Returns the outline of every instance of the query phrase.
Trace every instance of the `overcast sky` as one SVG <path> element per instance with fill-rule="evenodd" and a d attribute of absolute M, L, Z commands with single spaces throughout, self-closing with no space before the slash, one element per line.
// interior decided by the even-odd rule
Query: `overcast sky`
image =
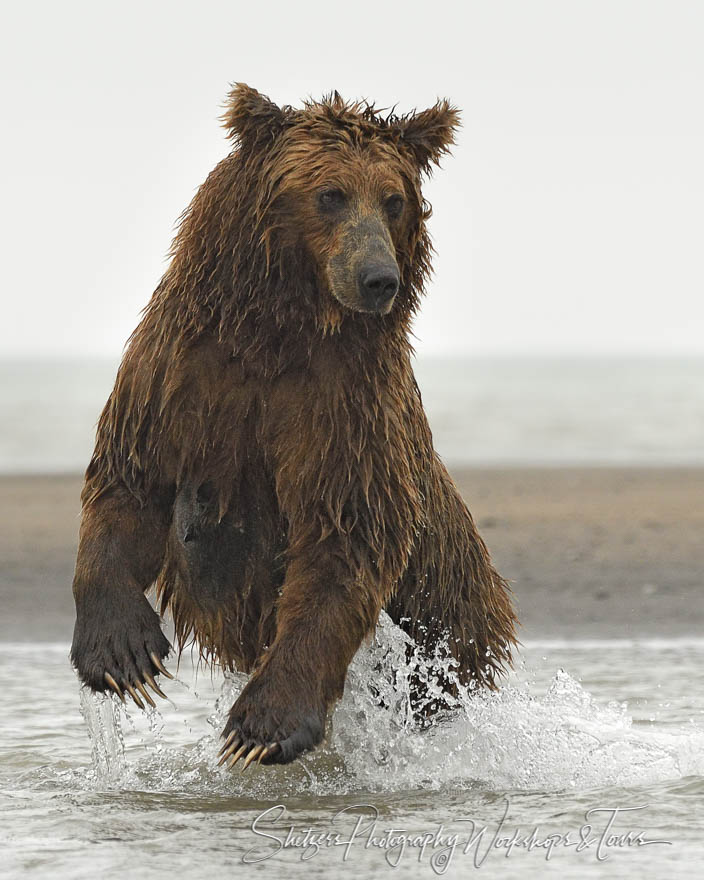
<path fill-rule="evenodd" d="M 80 2 L 6 3 L 2 38 L 2 239 L 4 247 L 0 355 L 117 356 L 163 271 L 175 221 L 207 173 L 229 149 L 217 119 L 230 81 L 245 81 L 282 104 L 334 89 L 404 111 L 447 96 L 464 111 L 458 146 L 426 188 L 434 208 L 435 276 L 416 326 L 420 353 L 704 353 L 704 2 L 564 2 L 309 2 Z"/>

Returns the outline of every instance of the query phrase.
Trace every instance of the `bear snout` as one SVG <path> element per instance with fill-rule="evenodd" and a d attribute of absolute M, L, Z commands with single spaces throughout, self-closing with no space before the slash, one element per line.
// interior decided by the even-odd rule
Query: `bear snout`
<path fill-rule="evenodd" d="M 400 279 L 397 266 L 387 262 L 376 261 L 365 264 L 358 273 L 358 284 L 361 297 L 369 311 L 387 313 L 391 307 L 393 300 L 398 292 Z"/>

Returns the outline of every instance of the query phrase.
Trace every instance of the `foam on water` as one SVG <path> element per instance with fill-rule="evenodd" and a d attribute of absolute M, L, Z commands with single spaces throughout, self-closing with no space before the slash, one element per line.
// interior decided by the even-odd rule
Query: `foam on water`
<path fill-rule="evenodd" d="M 558 669 L 546 688 L 537 689 L 527 669 L 511 674 L 498 692 L 461 689 L 458 698 L 445 701 L 445 707 L 431 727 L 422 731 L 413 726 L 409 701 L 411 677 L 421 675 L 432 690 L 440 670 L 452 676 L 452 661 L 441 652 L 430 661 L 420 662 L 405 634 L 383 614 L 373 639 L 360 649 L 349 669 L 345 695 L 336 708 L 323 747 L 286 767 L 250 768 L 245 775 L 217 767 L 218 736 L 231 705 L 246 681 L 246 675 L 225 675 L 209 721 L 212 732 L 208 734 L 187 718 L 182 719 L 185 736 L 175 737 L 157 710 L 144 714 L 124 709 L 117 699 L 81 691 L 81 706 L 92 743 L 92 769 L 83 775 L 82 785 L 101 790 L 181 791 L 191 796 L 220 794 L 224 796 L 267 797 L 309 793 L 316 795 L 480 787 L 491 790 L 557 791 L 646 784 L 704 774 L 704 729 L 697 724 L 670 726 L 633 722 L 625 703 L 600 703 L 564 670 Z M 181 683 L 183 697 L 200 699 L 198 692 Z"/>

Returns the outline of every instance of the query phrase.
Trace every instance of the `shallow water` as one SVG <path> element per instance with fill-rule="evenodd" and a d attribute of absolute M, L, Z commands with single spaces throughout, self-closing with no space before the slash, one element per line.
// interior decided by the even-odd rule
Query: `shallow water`
<path fill-rule="evenodd" d="M 334 712 L 325 747 L 288 767 L 250 767 L 245 774 L 217 769 L 218 730 L 245 677 L 214 674 L 183 659 L 175 682 L 167 682 L 170 700 L 147 716 L 112 699 L 82 693 L 68 662 L 66 644 L 0 645 L 0 688 L 4 732 L 0 743 L 1 874 L 72 878 L 163 877 L 179 868 L 190 880 L 215 876 L 330 876 L 338 871 L 362 877 L 387 875 L 396 863 L 409 877 L 465 877 L 474 870 L 500 877 L 689 876 L 704 859 L 704 640 L 543 642 L 529 644 L 521 653 L 521 665 L 497 694 L 468 693 L 429 731 L 409 729 L 404 695 L 410 669 L 403 659 L 404 636 L 385 618 L 374 641 L 360 650 L 350 669 L 345 696 Z M 668 843 L 637 844 L 638 832 L 646 839 Z M 292 824 L 295 834 L 282 845 Z"/>

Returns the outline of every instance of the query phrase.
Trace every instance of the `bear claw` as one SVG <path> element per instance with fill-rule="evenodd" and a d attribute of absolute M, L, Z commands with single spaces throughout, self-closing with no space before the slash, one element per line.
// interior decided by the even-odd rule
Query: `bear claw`
<path fill-rule="evenodd" d="M 244 760 L 241 772 L 244 772 L 253 760 L 264 750 L 264 746 L 256 745 L 251 748 Z"/>
<path fill-rule="evenodd" d="M 154 692 L 163 699 L 168 699 L 166 695 L 160 688 L 157 684 L 152 676 L 148 673 L 143 671 L 143 675 L 145 680 L 149 685 Z M 166 672 L 167 677 L 172 678 L 174 677 L 169 674 L 171 673 Z"/>
<path fill-rule="evenodd" d="M 266 754 L 274 753 L 278 748 L 278 743 L 274 742 L 266 746 L 260 754 L 257 759 L 257 764 L 260 764 L 263 759 L 268 755 Z"/>
<path fill-rule="evenodd" d="M 144 703 L 139 695 L 140 693 L 152 708 L 156 708 L 156 704 L 150 694 L 147 690 L 143 682 L 139 681 L 134 684 L 134 688 L 130 682 L 123 683 L 123 688 L 130 695 L 137 706 L 142 710 L 145 708 Z M 126 702 L 123 690 L 113 676 L 109 672 L 104 672 L 104 679 L 109 686 L 117 695 L 123 704 Z M 142 675 L 145 681 L 157 695 L 164 699 L 168 699 L 166 695 L 159 687 L 153 678 L 149 673 L 142 671 Z M 165 672 L 169 678 L 174 678 L 167 672 L 162 667 L 161 671 Z M 152 658 L 156 657 L 153 653 Z"/>
<path fill-rule="evenodd" d="M 229 759 L 227 769 L 232 769 L 237 762 L 244 756 L 244 762 L 240 772 L 244 772 L 255 759 L 258 765 L 268 755 L 273 754 L 278 748 L 279 743 L 270 743 L 266 746 L 256 743 L 252 745 L 247 742 L 242 742 L 236 731 L 232 731 L 227 738 L 219 753 L 220 757 L 218 766 L 222 765 Z"/>
<path fill-rule="evenodd" d="M 165 675 L 169 679 L 173 680 L 174 676 L 165 668 L 161 660 L 153 650 L 150 654 L 150 658 L 160 673 Z"/>
<path fill-rule="evenodd" d="M 126 683 L 125 687 L 127 691 L 130 695 L 135 703 L 140 709 L 144 710 L 144 704 L 130 683 Z"/>
<path fill-rule="evenodd" d="M 105 672 L 104 675 L 105 680 L 117 695 L 123 704 L 126 702 L 124 695 L 121 689 L 113 677 L 107 672 Z"/>

